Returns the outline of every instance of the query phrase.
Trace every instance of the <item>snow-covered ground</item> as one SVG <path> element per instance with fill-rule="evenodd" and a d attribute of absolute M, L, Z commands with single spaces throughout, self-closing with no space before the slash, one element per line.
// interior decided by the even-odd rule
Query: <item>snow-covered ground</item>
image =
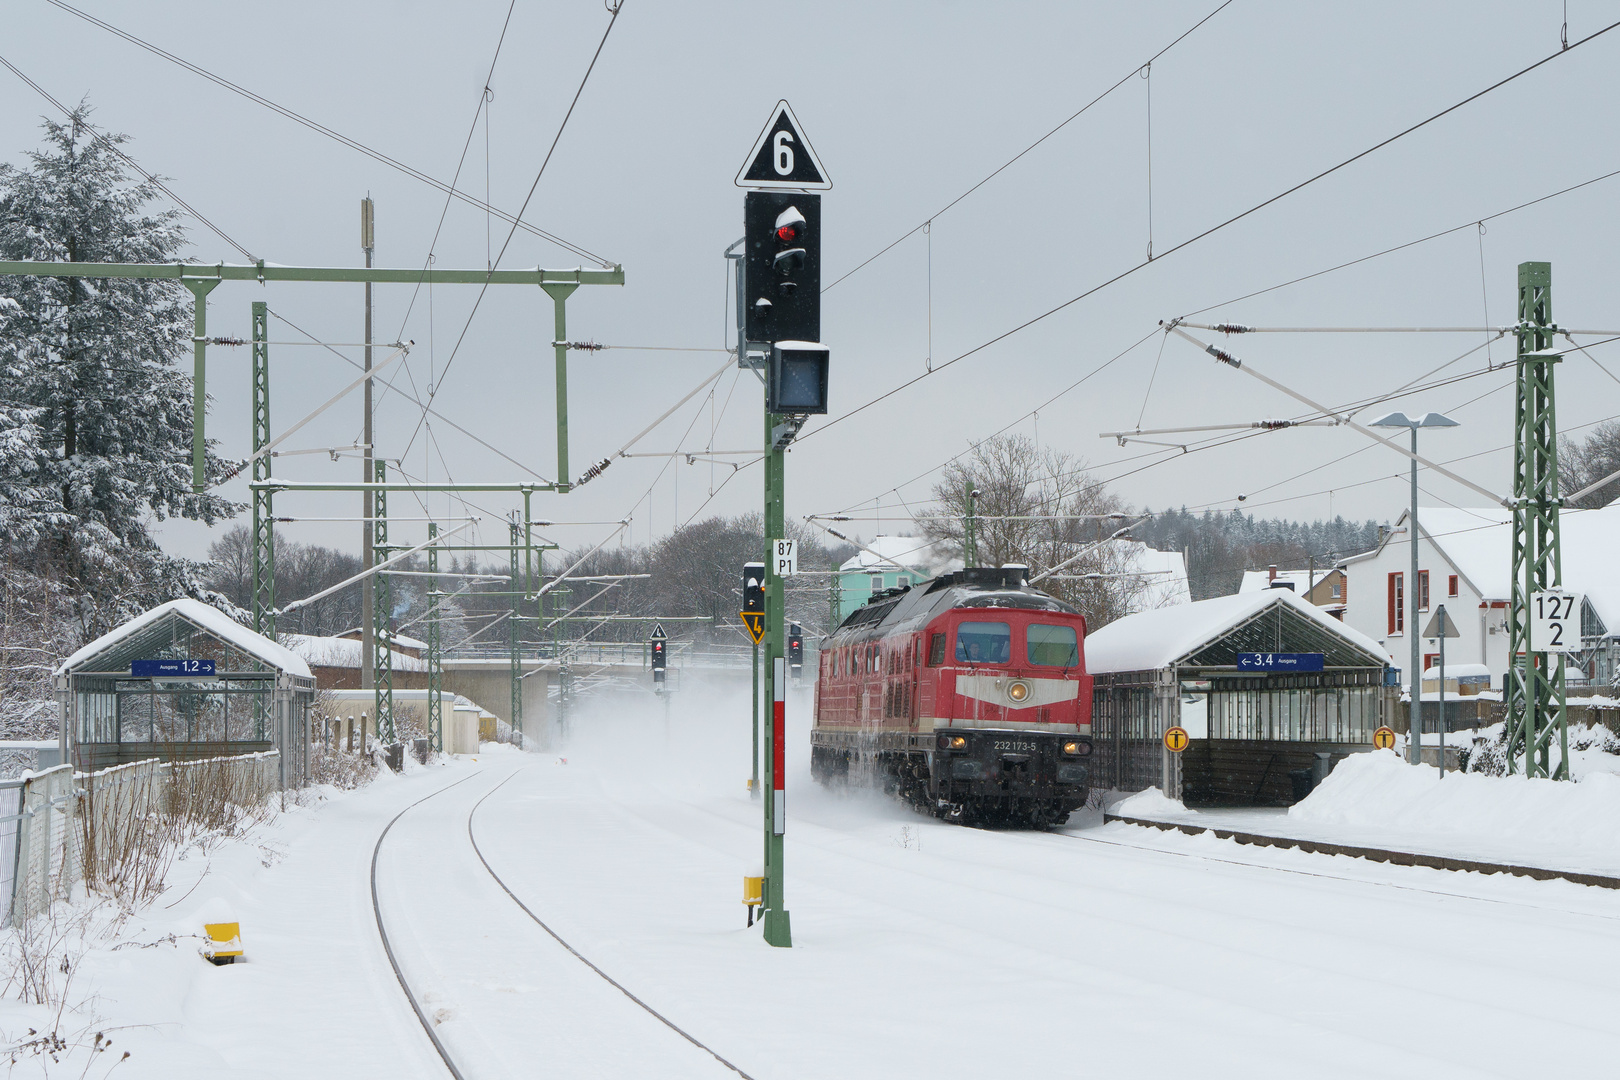
<path fill-rule="evenodd" d="M 382 913 L 404 970 L 467 1078 L 524 1075 L 579 1077 L 734 1076 L 595 974 L 522 913 L 483 867 L 468 840 L 468 815 L 488 863 L 553 931 L 647 1004 L 754 1078 L 1009 1076 L 1425 1077 L 1601 1075 L 1620 1042 L 1620 897 L 1582 886 L 1387 866 L 1144 830 L 1080 815 L 1061 833 L 989 832 L 942 825 L 867 793 L 824 793 L 809 781 L 803 708 L 795 709 L 786 869 L 795 948 L 771 949 L 745 923 L 740 876 L 759 860 L 759 806 L 747 797 L 746 703 L 678 703 L 667 729 L 660 709 L 575 718 L 572 742 L 545 755 L 495 751 L 410 773 L 300 811 L 177 867 L 170 892 L 121 928 L 117 940 L 141 944 L 200 932 L 201 920 L 227 912 L 240 920 L 249 963 L 216 969 L 196 957 L 194 938 L 148 948 L 99 946 L 85 957 L 72 989 L 130 1056 L 113 1076 L 218 1077 L 447 1076 L 401 992 L 379 943 L 368 884 L 372 848 L 388 820 L 414 801 L 441 790 L 399 819 L 378 861 Z M 39 1010 L 8 1003 L 0 1011 L 8 1035 L 44 1019 Z"/>

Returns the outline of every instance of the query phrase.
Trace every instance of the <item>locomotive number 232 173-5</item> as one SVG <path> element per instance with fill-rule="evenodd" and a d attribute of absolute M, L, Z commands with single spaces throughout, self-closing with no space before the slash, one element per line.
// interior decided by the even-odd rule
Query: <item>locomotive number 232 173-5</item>
<path fill-rule="evenodd" d="M 1038 746 L 1034 743 L 1016 740 L 995 740 L 993 746 L 994 751 L 1036 751 Z"/>

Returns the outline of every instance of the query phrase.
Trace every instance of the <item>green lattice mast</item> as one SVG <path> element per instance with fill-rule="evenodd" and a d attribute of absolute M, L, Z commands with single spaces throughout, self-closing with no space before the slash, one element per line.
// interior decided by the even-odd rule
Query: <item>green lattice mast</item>
<path fill-rule="evenodd" d="M 1562 654 L 1530 651 L 1529 606 L 1534 593 L 1562 586 L 1554 373 L 1559 357 L 1552 341 L 1557 329 L 1551 317 L 1550 263 L 1528 262 L 1518 266 L 1518 303 L 1512 541 L 1512 592 L 1508 613 L 1510 670 L 1506 689 L 1509 773 L 1518 772 L 1521 758 L 1525 776 L 1568 778 L 1568 750 L 1564 664 Z M 1561 753 L 1556 771 L 1551 768 L 1551 745 L 1556 737 Z"/>

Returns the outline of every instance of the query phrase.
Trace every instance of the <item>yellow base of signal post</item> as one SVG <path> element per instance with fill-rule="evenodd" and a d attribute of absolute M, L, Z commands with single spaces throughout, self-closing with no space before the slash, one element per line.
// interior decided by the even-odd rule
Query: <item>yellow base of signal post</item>
<path fill-rule="evenodd" d="M 240 938 L 239 922 L 205 924 L 207 942 L 201 951 L 204 958 L 216 965 L 233 964 L 244 952 Z"/>
<path fill-rule="evenodd" d="M 763 876 L 745 876 L 743 880 L 743 902 L 748 908 L 748 919 L 747 926 L 751 927 L 754 923 L 755 909 L 763 903 Z"/>

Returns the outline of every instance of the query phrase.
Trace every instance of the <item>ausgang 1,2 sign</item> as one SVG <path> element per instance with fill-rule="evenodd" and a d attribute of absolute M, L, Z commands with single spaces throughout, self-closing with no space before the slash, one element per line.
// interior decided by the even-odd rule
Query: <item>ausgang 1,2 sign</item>
<path fill-rule="evenodd" d="M 174 677 L 210 677 L 215 675 L 215 661 L 211 659 L 149 659 L 131 661 L 131 676 L 135 678 Z"/>

